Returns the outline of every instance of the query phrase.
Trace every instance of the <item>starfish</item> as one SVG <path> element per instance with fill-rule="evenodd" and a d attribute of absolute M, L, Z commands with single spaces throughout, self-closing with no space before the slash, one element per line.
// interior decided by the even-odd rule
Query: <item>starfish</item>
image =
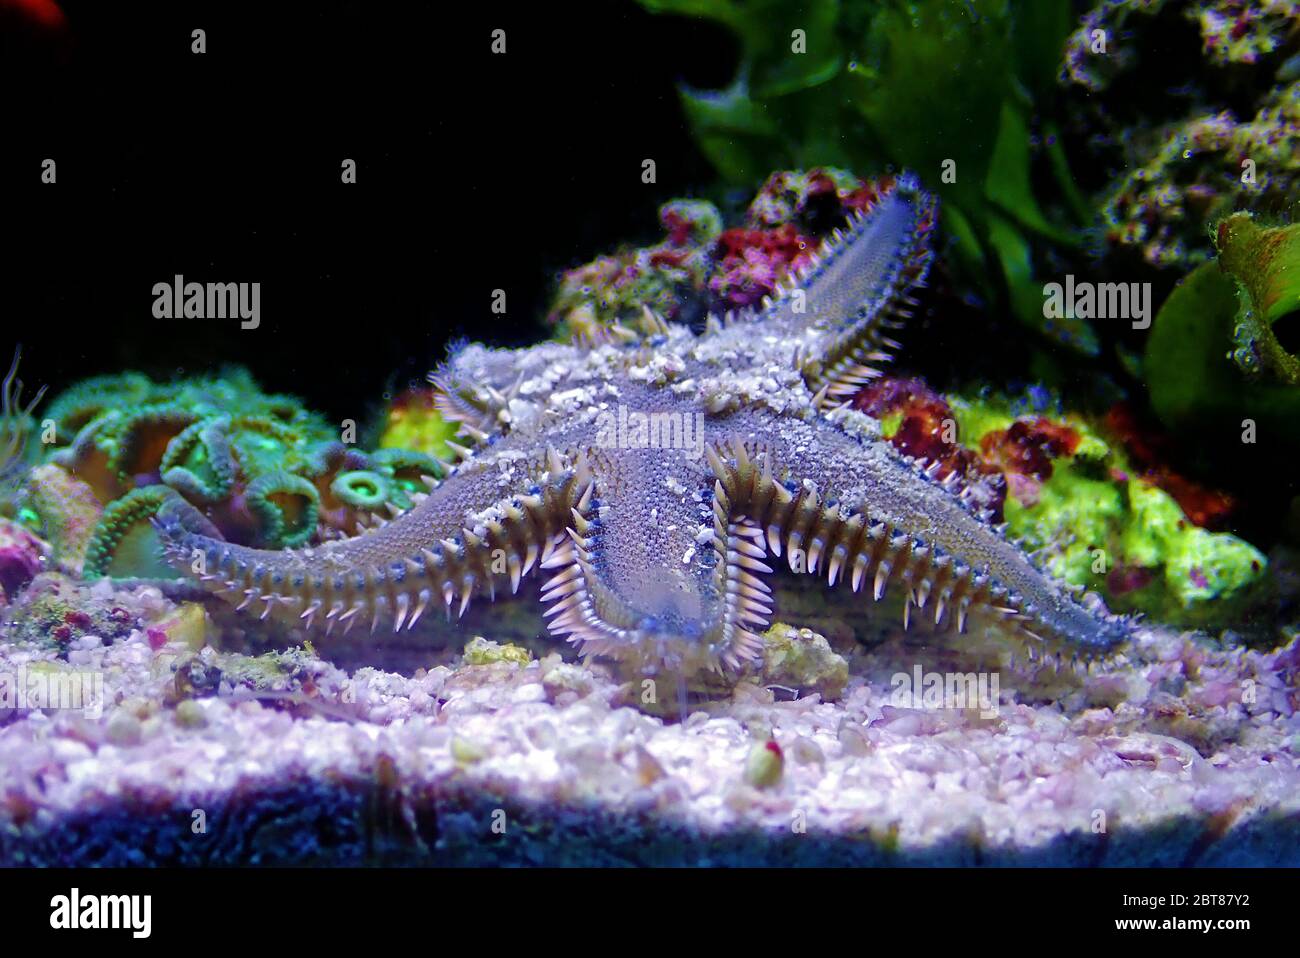
<path fill-rule="evenodd" d="M 551 575 L 540 589 L 550 627 L 588 653 L 679 674 L 736 668 L 761 653 L 760 633 L 772 612 L 768 562 L 783 555 L 792 569 L 881 598 L 890 588 L 905 592 L 904 622 L 926 613 L 939 629 L 968 630 L 976 619 L 1049 656 L 1087 660 L 1107 655 L 1129 637 L 1130 619 L 1108 613 L 1100 599 L 1055 580 L 995 524 L 968 487 L 936 479 L 937 467 L 906 458 L 881 437 L 879 423 L 846 403 L 888 361 L 929 269 L 937 203 L 910 174 L 884 181 L 877 201 L 829 238 L 813 261 L 754 309 L 709 320 L 697 331 L 652 314 L 571 343 L 547 342 L 517 351 L 464 344 L 432 375 L 443 414 L 457 421 L 471 446 L 454 445 L 457 459 L 410 510 L 353 538 L 278 552 L 222 542 L 201 512 L 179 499 L 164 507 L 156 521 L 168 560 L 228 598 L 305 626 L 411 629 L 432 604 L 463 612 L 473 597 L 517 592 L 523 578 L 541 568 Z"/>

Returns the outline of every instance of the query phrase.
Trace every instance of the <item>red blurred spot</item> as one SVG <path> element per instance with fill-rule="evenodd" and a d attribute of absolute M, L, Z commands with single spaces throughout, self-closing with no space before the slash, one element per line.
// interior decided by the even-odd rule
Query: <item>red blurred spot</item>
<path fill-rule="evenodd" d="M 65 623 L 74 628 L 85 630 L 92 628 L 93 621 L 87 613 L 78 610 L 74 610 L 67 613 L 64 617 Z"/>
<path fill-rule="evenodd" d="M 0 14 L 13 15 L 28 25 L 51 31 L 60 31 L 66 26 L 67 20 L 57 3 L 52 0 L 0 0 Z"/>
<path fill-rule="evenodd" d="M 1235 499 L 1227 493 L 1209 488 L 1178 473 L 1165 463 L 1170 453 L 1170 443 L 1163 434 L 1142 426 L 1131 408 L 1122 403 L 1110 408 L 1103 424 L 1110 435 L 1121 442 L 1129 456 L 1138 468 L 1142 479 L 1168 493 L 1177 502 L 1190 522 L 1203 528 L 1222 529 L 1238 505 Z"/>
<path fill-rule="evenodd" d="M 792 224 L 785 224 L 774 229 L 767 230 L 736 228 L 726 230 L 718 238 L 718 247 L 724 267 L 731 261 L 744 258 L 747 251 L 758 250 L 773 262 L 787 267 L 801 256 L 810 256 L 820 244 L 800 234 Z"/>
<path fill-rule="evenodd" d="M 1106 579 L 1106 586 L 1111 595 L 1123 595 L 1141 588 L 1150 583 L 1154 577 L 1153 570 L 1141 567 L 1123 567 L 1117 566 L 1108 573 Z"/>

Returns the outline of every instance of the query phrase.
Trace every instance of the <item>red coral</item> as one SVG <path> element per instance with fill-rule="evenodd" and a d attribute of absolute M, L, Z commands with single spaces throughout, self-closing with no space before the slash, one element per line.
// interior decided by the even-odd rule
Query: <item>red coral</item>
<path fill-rule="evenodd" d="M 1012 423 L 1007 429 L 990 432 L 981 438 L 980 444 L 986 460 L 997 465 L 1004 474 L 1014 474 L 1044 481 L 1052 476 L 1052 460 L 1074 454 L 1080 439 L 1079 434 L 1069 426 L 1041 417 L 1031 420 L 1022 419 Z"/>
<path fill-rule="evenodd" d="M 1073 454 L 1077 448 L 1080 438 L 1076 431 L 1067 426 L 1042 417 L 1031 420 L 1018 420 L 1005 430 L 993 431 L 982 437 L 980 443 L 984 461 L 1002 473 L 1006 479 L 1008 488 L 1019 502 L 1030 505 L 1037 501 L 1039 488 L 1053 474 L 1052 460 Z"/>
<path fill-rule="evenodd" d="M 879 419 L 900 415 L 901 421 L 889 440 L 902 454 L 938 464 L 937 478 L 945 479 L 954 474 L 968 485 L 967 490 L 976 494 L 972 502 L 979 508 L 987 509 L 994 521 L 1001 521 L 1006 486 L 999 482 L 988 482 L 989 477 L 996 476 L 997 470 L 980 459 L 975 452 L 962 446 L 956 441 L 945 441 L 950 437 L 955 440 L 955 418 L 947 402 L 920 378 L 881 377 L 861 390 L 852 401 L 853 407 Z"/>
<path fill-rule="evenodd" d="M 696 220 L 686 215 L 679 209 L 668 204 L 661 212 L 660 217 L 661 223 L 667 232 L 667 243 L 672 246 L 679 247 L 688 245 L 698 224 Z"/>
<path fill-rule="evenodd" d="M 955 442 L 945 441 L 945 424 L 949 426 L 948 434 L 955 439 L 955 419 L 947 402 L 920 378 L 881 377 L 861 390 L 853 400 L 853 407 L 879 419 L 901 414 L 902 420 L 890 440 L 894 446 L 907 455 L 941 464 L 939 474 L 941 479 L 953 472 L 966 473 L 975 462 L 975 455 Z"/>
<path fill-rule="evenodd" d="M 83 611 L 75 610 L 65 614 L 64 619 L 65 623 L 71 627 L 85 631 L 90 629 L 93 625 L 93 621 L 90 615 Z"/>
<path fill-rule="evenodd" d="M 20 525 L 10 520 L 0 520 L 0 605 L 13 598 L 40 572 L 42 551 L 41 543 L 37 538 Z"/>
<path fill-rule="evenodd" d="M 1118 403 L 1108 411 L 1103 424 L 1107 433 L 1121 443 L 1129 457 L 1139 469 L 1141 478 L 1169 494 L 1178 504 L 1189 521 L 1200 527 L 1215 530 L 1224 528 L 1238 504 L 1232 495 L 1205 486 L 1178 473 L 1166 464 L 1170 445 L 1168 438 L 1159 432 L 1142 426 L 1132 409 L 1126 403 Z"/>
<path fill-rule="evenodd" d="M 1136 566 L 1125 567 L 1116 565 L 1106 576 L 1106 589 L 1112 595 L 1118 596 L 1141 589 L 1150 583 L 1154 577 L 1154 570 Z"/>
<path fill-rule="evenodd" d="M 715 275 L 709 279 L 709 288 L 726 309 L 742 308 L 760 301 L 774 290 L 778 282 L 788 273 L 809 263 L 819 243 L 801 234 L 790 223 L 771 229 L 755 229 L 735 228 L 724 231 L 717 241 L 717 265 Z"/>
<path fill-rule="evenodd" d="M 893 188 L 895 181 L 892 176 L 886 176 L 876 180 L 864 182 L 858 189 L 841 196 L 841 201 L 846 209 L 850 209 L 865 213 L 878 203 L 882 195 L 889 192 Z"/>

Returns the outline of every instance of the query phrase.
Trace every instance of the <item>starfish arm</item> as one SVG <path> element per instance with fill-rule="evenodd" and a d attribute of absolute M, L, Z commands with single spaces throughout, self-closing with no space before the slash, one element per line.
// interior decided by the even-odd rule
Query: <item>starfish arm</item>
<path fill-rule="evenodd" d="M 762 552 L 752 541 L 753 532 L 737 524 L 706 460 L 675 449 L 597 449 L 590 452 L 596 496 L 587 515 L 575 514 L 571 539 L 548 564 L 559 571 L 543 588 L 553 632 L 565 633 L 586 652 L 629 659 L 650 670 L 682 672 L 733 667 L 761 651 L 761 642 L 751 629 L 765 621 L 767 590 L 754 573 L 771 571 L 754 557 Z"/>
<path fill-rule="evenodd" d="M 1029 643 L 1045 643 L 1054 651 L 1086 657 L 1105 655 L 1129 637 L 1130 620 L 1109 614 L 1097 596 L 1078 598 L 1073 590 L 1034 564 L 1026 553 L 968 504 L 955 485 L 940 482 L 923 468 L 900 457 L 888 444 L 869 438 L 870 421 L 860 414 L 844 410 L 799 423 L 783 422 L 781 431 L 760 431 L 761 438 L 738 439 L 722 453 L 723 486 L 733 502 L 763 528 L 768 548 L 779 557 L 783 552 L 794 571 L 823 574 L 831 585 L 848 579 L 855 591 L 864 587 L 878 600 L 891 585 L 907 590 L 906 616 L 928 608 L 936 624 L 964 630 L 970 614 L 981 614 L 1010 623 Z M 809 450 L 816 450 L 816 463 L 809 462 Z"/>
<path fill-rule="evenodd" d="M 256 602 L 266 603 L 262 615 L 302 621 L 309 628 L 319 618 L 331 631 L 339 622 L 350 628 L 358 619 L 370 618 L 372 631 L 383 621 L 391 621 L 394 631 L 413 626 L 431 602 L 442 601 L 449 610 L 457 599 L 461 614 L 474 594 L 494 593 L 498 585 L 517 589 L 521 577 L 552 550 L 568 524 L 571 508 L 580 501 L 589 474 L 581 461 L 563 462 L 555 451 L 528 456 L 504 451 L 477 457 L 434 486 L 421 503 L 382 527 L 354 538 L 313 547 L 281 551 L 259 550 L 222 541 L 199 511 L 179 497 L 160 512 L 156 522 L 167 559 L 179 570 L 198 576 L 212 590 L 244 607 Z"/>
<path fill-rule="evenodd" d="M 479 442 L 510 427 L 521 403 L 527 405 L 554 387 L 558 370 L 566 370 L 586 352 L 569 344 L 543 343 L 526 350 L 494 349 L 478 344 L 463 345 L 453 350 L 447 360 L 427 376 L 435 388 L 435 402 L 445 419 L 460 424 L 462 433 Z M 521 388 L 528 383 L 530 396 L 521 396 Z"/>
<path fill-rule="evenodd" d="M 931 261 L 930 237 L 937 217 L 937 200 L 922 189 L 912 176 L 905 174 L 883 185 L 873 203 L 863 212 L 854 214 L 847 230 L 837 230 L 822 246 L 810 264 L 791 277 L 753 319 L 764 327 L 763 333 L 780 336 L 800 345 L 799 362 L 811 393 L 819 394 L 824 386 L 825 405 L 832 405 L 860 389 L 862 384 L 880 375 L 879 366 L 889 362 L 900 344 L 890 336 L 903 326 L 916 302 L 912 294 L 925 283 Z M 753 336 L 746 323 L 731 326 L 732 335 Z"/>

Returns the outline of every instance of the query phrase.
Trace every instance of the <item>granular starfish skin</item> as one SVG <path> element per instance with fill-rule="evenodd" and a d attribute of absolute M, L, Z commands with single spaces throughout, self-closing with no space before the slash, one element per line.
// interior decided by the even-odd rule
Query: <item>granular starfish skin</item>
<path fill-rule="evenodd" d="M 1026 643 L 1030 656 L 1101 657 L 1127 640 L 1131 624 L 1052 578 L 975 507 L 957 483 L 881 440 L 878 421 L 848 407 L 846 400 L 879 374 L 929 269 L 936 202 L 907 175 L 885 182 L 874 202 L 829 240 L 813 261 L 756 309 L 709 320 L 700 333 L 647 312 L 638 331 L 616 324 L 577 344 L 546 343 L 517 351 L 466 345 L 431 377 L 441 390 L 441 408 L 475 443 L 409 512 L 364 535 L 311 548 L 269 551 L 222 543 L 191 504 L 176 500 L 159 511 L 158 525 L 171 563 L 229 599 L 312 628 L 369 620 L 372 628 L 410 629 L 432 603 L 463 611 L 473 597 L 502 595 L 538 566 L 553 573 L 542 589 L 552 628 L 589 653 L 624 659 L 645 670 L 683 673 L 735 667 L 757 655 L 771 609 L 766 559 L 784 556 L 794 571 L 817 574 L 881 598 L 888 589 L 903 590 L 906 619 L 920 613 L 961 632 L 974 618 L 1006 625 L 1009 640 Z"/>

